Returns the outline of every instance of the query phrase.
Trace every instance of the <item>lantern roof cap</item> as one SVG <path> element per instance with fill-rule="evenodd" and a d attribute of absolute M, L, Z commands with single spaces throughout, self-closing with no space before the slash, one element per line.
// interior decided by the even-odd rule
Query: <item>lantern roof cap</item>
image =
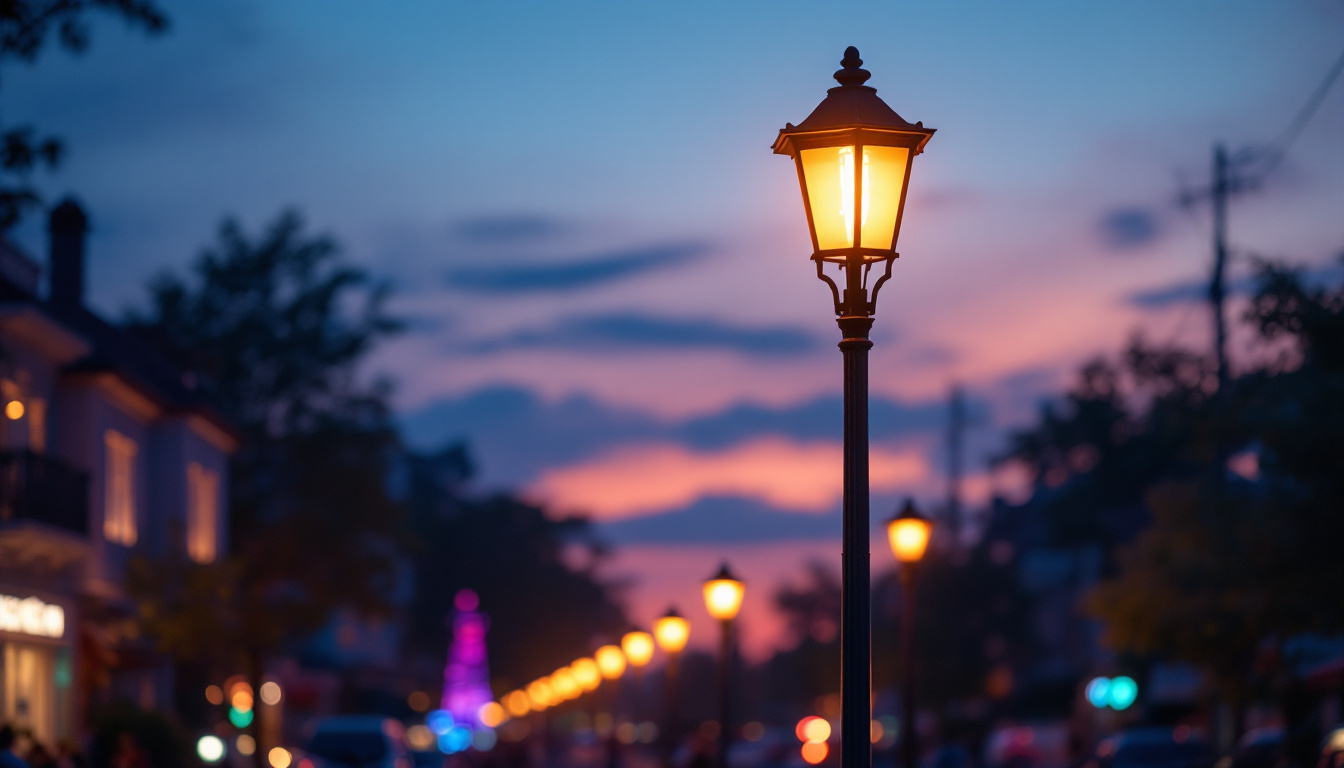
<path fill-rule="evenodd" d="M 888 522 L 889 524 L 904 520 L 917 520 L 929 524 L 933 523 L 930 519 L 918 511 L 914 504 L 913 499 L 907 498 L 899 512 L 892 517 Z"/>
<path fill-rule="evenodd" d="M 863 84 L 872 76 L 862 65 L 857 48 L 849 46 L 841 62 L 842 68 L 832 75 L 841 84 L 828 90 L 826 98 L 798 125 L 788 124 L 780 131 L 773 150 L 780 154 L 792 154 L 788 139 L 791 135 L 844 129 L 864 128 L 907 133 L 923 134 L 914 149 L 917 154 L 936 130 L 924 127 L 922 122 L 910 123 L 900 116 L 879 97 L 875 88 Z"/>
<path fill-rule="evenodd" d="M 742 581 L 729 570 L 728 562 L 722 562 L 719 570 L 707 580 L 707 582 L 725 580 L 741 582 Z"/>

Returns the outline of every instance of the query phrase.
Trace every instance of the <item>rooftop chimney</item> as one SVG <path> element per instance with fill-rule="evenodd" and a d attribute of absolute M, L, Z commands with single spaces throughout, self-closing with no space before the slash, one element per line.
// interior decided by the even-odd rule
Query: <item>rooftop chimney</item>
<path fill-rule="evenodd" d="M 57 308 L 72 310 L 82 307 L 84 290 L 84 272 L 85 238 L 88 226 L 86 216 L 79 204 L 68 197 L 51 211 L 49 219 L 50 247 L 50 303 Z"/>

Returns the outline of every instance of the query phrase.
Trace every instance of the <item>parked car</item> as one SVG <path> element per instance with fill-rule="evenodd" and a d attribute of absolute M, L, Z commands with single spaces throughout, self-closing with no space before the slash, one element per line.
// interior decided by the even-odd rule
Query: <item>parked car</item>
<path fill-rule="evenodd" d="M 1102 740 L 1098 745 L 1094 757 L 1085 764 L 1091 768 L 1205 768 L 1211 763 L 1211 753 L 1207 744 L 1188 725 L 1175 728 L 1148 727 L 1132 729 Z"/>
<path fill-rule="evenodd" d="M 305 755 L 318 761 L 318 768 L 412 768 L 412 762 L 405 738 L 405 728 L 398 720 L 374 716 L 335 716 L 316 721 L 312 735 L 304 749 Z"/>

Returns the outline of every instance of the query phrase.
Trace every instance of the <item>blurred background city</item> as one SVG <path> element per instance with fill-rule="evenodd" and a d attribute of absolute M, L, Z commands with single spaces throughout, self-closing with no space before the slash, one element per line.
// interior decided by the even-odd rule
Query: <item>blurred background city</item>
<path fill-rule="evenodd" d="M 881 99 L 938 132 L 911 172 L 895 262 L 872 331 L 869 381 L 873 764 L 885 768 L 1334 768 L 1344 767 L 1344 5 L 1337 1 L 1155 3 L 409 3 L 117 0 L 0 0 L 0 768 L 724 768 L 840 766 L 843 383 L 829 290 L 815 279 L 799 175 L 770 145 L 825 97 L 846 46 L 857 45 Z"/>

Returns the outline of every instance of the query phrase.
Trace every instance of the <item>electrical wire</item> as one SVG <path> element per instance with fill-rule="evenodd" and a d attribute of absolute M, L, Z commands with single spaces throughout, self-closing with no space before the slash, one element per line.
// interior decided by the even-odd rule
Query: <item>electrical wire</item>
<path fill-rule="evenodd" d="M 1259 182 L 1279 165 L 1289 149 L 1301 134 L 1312 119 L 1332 87 L 1344 70 L 1344 51 L 1327 71 L 1325 77 L 1290 123 L 1268 149 L 1264 156 L 1265 165 L 1260 169 L 1252 183 Z"/>

